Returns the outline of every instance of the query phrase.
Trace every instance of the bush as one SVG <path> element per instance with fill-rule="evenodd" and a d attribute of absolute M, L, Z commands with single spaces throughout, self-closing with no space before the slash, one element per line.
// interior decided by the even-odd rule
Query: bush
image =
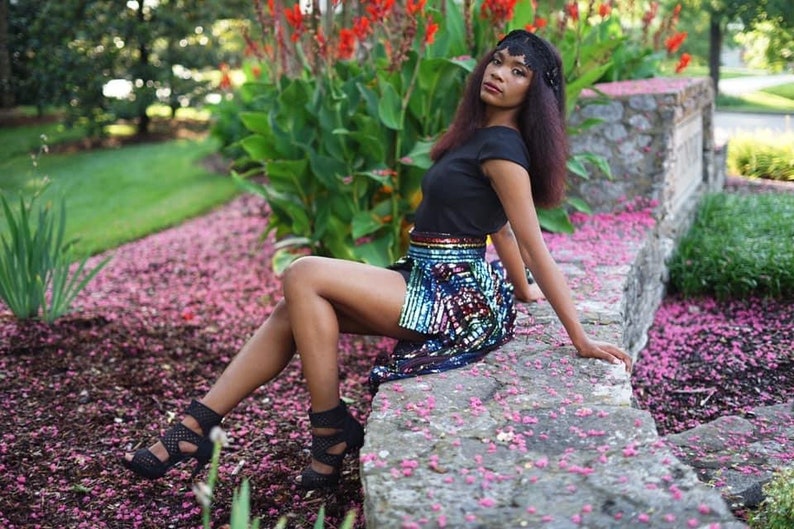
<path fill-rule="evenodd" d="M 0 297 L 19 320 L 39 317 L 49 323 L 68 312 L 75 297 L 108 261 L 109 257 L 100 262 L 92 271 L 83 273 L 87 259 L 83 259 L 72 274 L 71 269 L 71 247 L 76 241 L 64 242 L 66 214 L 63 202 L 57 214 L 50 204 L 36 207 L 35 203 L 39 196 L 35 195 L 28 203 L 20 196 L 18 211 L 14 211 L 6 197 L 0 195 L 0 201 L 8 232 L 0 237 Z M 36 222 L 35 229 L 31 221 L 35 216 Z"/>
<path fill-rule="evenodd" d="M 754 132 L 750 134 L 740 134 L 731 139 L 728 145 L 728 167 L 731 172 L 752 178 L 760 178 L 784 181 L 794 181 L 794 133 L 780 134 Z"/>
<path fill-rule="evenodd" d="M 721 299 L 744 296 L 751 293 L 776 297 L 794 297 L 794 247 L 791 243 L 794 238 L 794 195 L 783 194 L 736 195 L 721 193 L 705 197 L 692 227 L 682 240 L 670 263 L 670 287 L 688 296 L 712 294 Z"/>
<path fill-rule="evenodd" d="M 789 529 L 794 527 L 794 467 L 777 471 L 772 481 L 763 487 L 765 498 L 761 504 L 758 511 L 750 516 L 751 527 L 758 529 Z"/>

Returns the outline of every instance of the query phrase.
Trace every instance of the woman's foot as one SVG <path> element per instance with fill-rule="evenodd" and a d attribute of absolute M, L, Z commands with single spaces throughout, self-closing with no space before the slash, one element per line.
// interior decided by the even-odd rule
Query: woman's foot
<path fill-rule="evenodd" d="M 364 433 L 362 425 L 348 413 L 345 403 L 341 400 L 339 406 L 331 410 L 316 413 L 310 412 L 310 420 L 312 427 L 312 462 L 303 472 L 300 477 L 299 483 L 302 488 L 309 490 L 334 487 L 338 484 L 342 463 L 345 455 L 358 449 L 363 445 Z"/>
<path fill-rule="evenodd" d="M 209 408 L 199 402 L 194 400 L 185 412 L 186 416 L 181 423 L 173 427 L 156 443 L 147 449 L 141 449 L 132 454 L 126 454 L 121 461 L 125 466 L 140 476 L 149 479 L 157 479 L 163 476 L 170 468 L 187 459 L 196 458 L 196 464 L 192 476 L 196 475 L 212 456 L 213 445 L 208 436 L 212 428 L 220 424 L 222 417 Z"/>

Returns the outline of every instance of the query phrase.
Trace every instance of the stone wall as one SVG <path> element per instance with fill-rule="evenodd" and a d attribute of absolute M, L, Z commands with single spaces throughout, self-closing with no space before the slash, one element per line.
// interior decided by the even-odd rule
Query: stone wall
<path fill-rule="evenodd" d="M 611 212 L 627 201 L 642 197 L 654 202 L 657 227 L 653 236 L 660 239 L 645 247 L 628 281 L 623 313 L 627 319 L 626 345 L 635 354 L 645 346 L 647 329 L 662 298 L 668 277 L 664 264 L 670 258 L 678 240 L 690 226 L 696 206 L 703 194 L 721 189 L 725 183 L 724 150 L 715 146 L 713 130 L 714 96 L 709 78 L 655 78 L 597 85 L 595 90 L 585 92 L 570 121 L 572 126 L 579 127 L 587 121 L 599 121 L 571 139 L 571 152 L 575 154 L 589 152 L 607 158 L 612 174 L 610 179 L 593 166 L 589 181 L 572 176 L 569 194 L 582 198 L 597 212 Z"/>
<path fill-rule="evenodd" d="M 627 528 L 642 527 L 736 528 L 745 526 L 735 520 L 719 493 L 701 483 L 692 469 L 678 459 L 659 437 L 649 413 L 633 408 L 630 378 L 620 367 L 577 357 L 553 311 L 546 303 L 520 307 L 516 338 L 478 364 L 446 373 L 384 384 L 373 401 L 360 461 L 367 528 L 467 527 Z M 595 338 L 620 343 L 636 357 L 664 292 L 665 260 L 703 191 L 720 186 L 715 170 L 711 130 L 712 98 L 707 82 L 699 80 L 658 80 L 599 87 L 612 98 L 605 104 L 598 104 L 592 95 L 579 110 L 576 119 L 599 116 L 606 120 L 575 141 L 574 148 L 607 155 L 616 179 L 585 182 L 577 187 L 599 213 L 575 219 L 578 230 L 573 236 L 546 234 L 547 245 L 571 284 L 584 327 Z"/>

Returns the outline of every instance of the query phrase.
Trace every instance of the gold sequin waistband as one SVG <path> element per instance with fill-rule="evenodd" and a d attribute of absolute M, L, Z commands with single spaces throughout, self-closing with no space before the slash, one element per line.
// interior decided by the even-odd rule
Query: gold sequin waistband
<path fill-rule="evenodd" d="M 484 249 L 486 246 L 486 237 L 464 236 L 454 236 L 449 234 L 426 232 L 420 232 L 412 231 L 410 234 L 410 244 L 415 247 L 426 248 L 451 249 Z"/>

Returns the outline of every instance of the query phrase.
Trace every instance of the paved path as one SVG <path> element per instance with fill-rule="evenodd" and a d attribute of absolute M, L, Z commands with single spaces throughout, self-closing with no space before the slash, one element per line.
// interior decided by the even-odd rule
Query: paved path
<path fill-rule="evenodd" d="M 782 84 L 794 83 L 794 74 L 788 74 L 784 75 L 767 75 L 740 77 L 725 79 L 720 79 L 719 86 L 719 91 L 724 94 L 728 95 L 737 96 L 757 91 Z"/>
<path fill-rule="evenodd" d="M 732 136 L 740 132 L 754 132 L 767 130 L 776 133 L 794 132 L 794 113 L 788 114 L 770 114 L 734 112 L 716 111 L 714 118 L 715 141 L 718 145 L 723 144 Z M 727 95 L 738 96 L 775 86 L 783 84 L 794 83 L 794 74 L 778 75 L 764 75 L 741 77 L 720 80 L 719 87 L 720 92 Z"/>
<path fill-rule="evenodd" d="M 775 133 L 794 133 L 794 114 L 764 114 L 737 112 L 716 111 L 714 115 L 714 128 L 715 142 L 719 145 L 723 144 L 732 136 L 740 132 L 771 131 Z"/>

